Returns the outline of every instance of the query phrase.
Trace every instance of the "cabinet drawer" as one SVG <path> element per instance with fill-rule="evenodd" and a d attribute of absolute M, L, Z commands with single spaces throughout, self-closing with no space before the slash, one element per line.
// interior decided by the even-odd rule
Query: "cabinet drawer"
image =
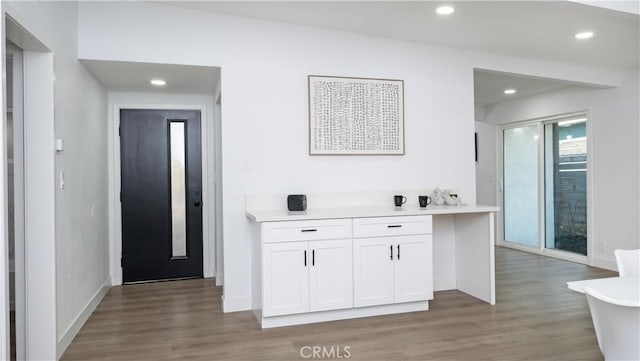
<path fill-rule="evenodd" d="M 353 237 L 357 238 L 366 237 L 409 235 L 428 234 L 432 233 L 432 216 L 427 215 L 423 216 L 386 217 L 364 218 L 357 218 L 353 219 Z"/>
<path fill-rule="evenodd" d="M 266 222 L 262 224 L 262 243 L 269 243 L 295 241 L 304 241 L 328 239 L 352 238 L 352 223 L 351 219 L 333 219 L 331 220 L 291 221 L 275 222 Z"/>

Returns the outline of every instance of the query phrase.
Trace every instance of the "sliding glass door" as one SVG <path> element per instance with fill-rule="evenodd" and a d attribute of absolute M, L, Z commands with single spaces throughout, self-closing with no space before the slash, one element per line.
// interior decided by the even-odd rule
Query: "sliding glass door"
<path fill-rule="evenodd" d="M 571 258 L 584 256 L 588 254 L 587 237 L 587 167 L 588 161 L 586 116 L 582 114 L 574 116 L 530 122 L 521 126 L 505 127 L 502 132 L 502 178 L 503 236 L 504 244 L 539 252 L 559 253 Z"/>
<path fill-rule="evenodd" d="M 546 248 L 567 251 L 587 255 L 587 151 L 586 118 L 580 117 L 572 119 L 567 119 L 557 122 L 549 123 L 544 125 L 545 139 L 545 227 Z"/>
<path fill-rule="evenodd" d="M 527 246 L 537 247 L 539 243 L 538 212 L 538 129 L 537 125 L 527 126 L 507 129 L 503 130 L 503 142 L 504 146 L 503 159 L 503 183 L 504 237 L 505 241 Z"/>

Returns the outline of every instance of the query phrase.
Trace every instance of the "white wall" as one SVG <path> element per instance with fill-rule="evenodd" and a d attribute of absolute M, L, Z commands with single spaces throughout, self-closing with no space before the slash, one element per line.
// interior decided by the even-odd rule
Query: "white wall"
<path fill-rule="evenodd" d="M 476 200 L 477 204 L 497 206 L 497 202 L 496 193 L 498 189 L 498 184 L 496 180 L 496 161 L 497 157 L 496 150 L 496 125 L 480 121 L 475 121 L 475 129 L 478 135 L 478 160 L 476 163 Z"/>
<path fill-rule="evenodd" d="M 77 4 L 70 2 L 59 3 L 39 2 L 7 2 L 9 13 L 21 24 L 53 51 L 55 82 L 54 93 L 55 109 L 55 136 L 64 139 L 65 150 L 55 157 L 55 170 L 58 181 L 60 172 L 64 172 L 65 189 L 61 191 L 59 183 L 55 185 L 55 215 L 57 334 L 58 348 L 64 348 L 72 333 L 78 330 L 76 319 L 83 321 L 83 313 L 96 296 L 104 293 L 103 287 L 109 279 L 108 257 L 107 192 L 106 95 L 102 87 L 77 60 Z M 55 242 L 52 234 L 51 242 Z"/>
<path fill-rule="evenodd" d="M 462 198 L 472 204 L 475 200 L 473 73 L 474 66 L 525 72 L 532 69 L 538 74 L 558 74 L 575 81 L 617 83 L 616 73 L 509 58 L 347 33 L 196 11 L 150 3 L 110 3 L 84 2 L 80 5 L 80 35 L 79 50 L 81 58 L 217 66 L 222 67 L 224 100 L 222 124 L 224 239 L 224 311 L 251 309 L 251 262 L 249 222 L 244 213 L 245 194 L 274 193 L 298 193 L 432 188 L 436 186 L 458 189 Z M 308 155 L 308 119 L 307 78 L 308 74 L 405 79 L 405 116 L 406 156 L 333 157 Z"/>
<path fill-rule="evenodd" d="M 593 134 L 590 140 L 592 147 L 593 200 L 592 209 L 593 239 L 595 246 L 593 263 L 597 266 L 615 269 L 614 249 L 618 248 L 629 249 L 640 248 L 640 230 L 638 220 L 640 216 L 640 192 L 638 187 L 640 166 L 638 133 L 640 132 L 639 73 L 637 69 L 623 75 L 621 87 L 609 89 L 591 89 L 583 87 L 573 87 L 533 96 L 520 98 L 499 103 L 486 109 L 486 122 L 497 124 L 506 123 L 587 110 L 591 112 Z M 604 243 L 605 251 L 600 252 L 598 242 Z M 490 192 L 490 185 L 485 184 L 483 192 Z M 493 125 L 482 125 L 489 128 Z"/>
<path fill-rule="evenodd" d="M 203 107 L 203 112 L 201 122 L 202 133 L 206 140 L 202 143 L 207 147 L 202 153 L 203 163 L 202 172 L 212 181 L 203 188 L 203 245 L 203 257 L 205 264 L 203 271 L 205 277 L 213 277 L 215 273 L 215 226 L 213 175 L 214 161 L 215 157 L 213 136 L 214 126 L 214 99 L 212 95 L 155 94 L 150 93 L 108 92 L 108 134 L 103 135 L 108 139 L 109 147 L 109 176 L 110 220 L 112 224 L 110 236 L 112 259 L 111 266 L 112 284 L 122 284 L 122 273 L 120 264 L 121 250 L 121 233 L 119 193 L 119 183 L 120 173 L 115 171 L 120 168 L 119 158 L 119 151 L 114 153 L 114 137 L 117 131 L 113 126 L 119 118 L 115 114 L 116 106 L 135 108 L 140 107 L 184 108 L 184 106 Z M 117 182 L 118 188 L 113 187 Z M 119 149 L 119 141 L 116 148 Z"/>

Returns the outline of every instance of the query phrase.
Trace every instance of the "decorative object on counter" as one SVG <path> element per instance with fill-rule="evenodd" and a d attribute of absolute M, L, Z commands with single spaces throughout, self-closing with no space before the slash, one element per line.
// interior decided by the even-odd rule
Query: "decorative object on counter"
<path fill-rule="evenodd" d="M 461 200 L 456 193 L 452 193 L 448 190 L 442 190 L 438 188 L 435 188 L 432 193 L 432 200 L 435 205 L 441 205 L 460 206 L 464 205 Z"/>
<path fill-rule="evenodd" d="M 288 210 L 293 212 L 296 211 L 305 211 L 307 207 L 307 202 L 306 195 L 302 194 L 300 195 L 288 195 L 287 198 L 287 202 Z"/>
<path fill-rule="evenodd" d="M 432 192 L 432 201 L 434 204 L 439 206 L 444 205 L 445 201 L 443 192 L 441 189 L 437 188 L 435 188 Z"/>
<path fill-rule="evenodd" d="M 426 208 L 432 201 L 431 197 L 430 197 L 426 195 L 419 195 L 418 198 L 419 204 L 421 208 Z"/>
<path fill-rule="evenodd" d="M 396 207 L 400 207 L 405 203 L 407 202 L 407 198 L 405 196 L 401 195 L 394 195 L 394 202 Z"/>
<path fill-rule="evenodd" d="M 453 193 L 448 193 L 447 189 L 446 191 L 445 189 L 445 203 L 448 205 L 457 205 L 458 203 L 458 198 L 457 194 Z"/>
<path fill-rule="evenodd" d="M 308 75 L 309 110 L 309 155 L 404 155 L 404 80 L 358 78 Z"/>

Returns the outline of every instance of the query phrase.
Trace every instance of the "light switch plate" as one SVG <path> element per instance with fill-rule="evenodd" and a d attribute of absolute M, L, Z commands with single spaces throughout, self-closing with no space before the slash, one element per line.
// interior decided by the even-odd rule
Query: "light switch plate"
<path fill-rule="evenodd" d="M 56 138 L 55 141 L 55 151 L 58 152 L 62 152 L 64 148 L 63 139 L 59 138 Z"/>

